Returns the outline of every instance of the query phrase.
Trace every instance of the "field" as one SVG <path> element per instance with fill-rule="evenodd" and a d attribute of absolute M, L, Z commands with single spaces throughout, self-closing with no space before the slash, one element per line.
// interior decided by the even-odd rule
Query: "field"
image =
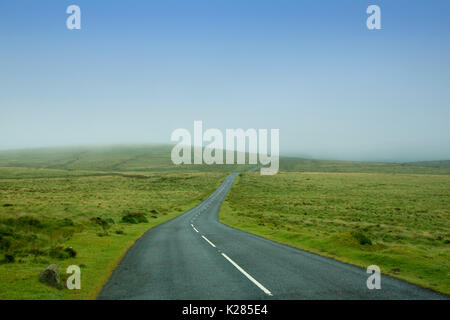
<path fill-rule="evenodd" d="M 275 176 L 261 176 L 256 173 L 245 173 L 239 177 L 222 207 L 220 219 L 223 223 L 270 239 L 346 262 L 364 267 L 374 264 L 380 266 L 382 272 L 444 293 L 450 293 L 450 175 L 363 173 L 281 173 Z"/>
<path fill-rule="evenodd" d="M 353 173 L 357 172 L 364 173 L 386 173 L 409 174 L 450 174 L 450 161 L 433 161 L 398 163 L 369 162 L 347 161 L 323 160 L 284 157 L 280 159 L 280 167 L 281 171 L 290 172 L 332 172 Z"/>
<path fill-rule="evenodd" d="M 225 175 L 221 173 L 150 173 L 141 175 L 105 176 L 72 176 L 53 178 L 43 178 L 39 176 L 52 174 L 47 169 L 38 173 L 33 169 L 4 168 L 0 170 L 3 176 L 17 176 L 17 170 L 27 178 L 23 179 L 0 179 L 0 299 L 86 299 L 95 297 L 128 247 L 150 227 L 174 217 L 195 205 L 208 196 L 218 185 Z M 57 263 L 62 277 L 68 265 L 80 265 L 82 273 L 82 290 L 55 289 L 39 282 L 39 273 L 51 263 Z M 33 174 L 38 174 L 38 178 L 29 178 Z"/>
<path fill-rule="evenodd" d="M 4 167 L 25 168 L 35 169 L 35 172 L 27 171 L 18 171 L 4 173 L 0 172 L 0 177 L 13 178 L 12 174 L 21 179 L 27 175 L 34 177 L 38 174 L 48 176 L 96 174 L 100 175 L 123 172 L 230 172 L 235 170 L 244 171 L 255 166 L 247 165 L 188 165 L 174 166 L 170 160 L 171 146 L 165 145 L 127 145 L 123 146 L 63 148 L 48 148 L 4 151 L 0 151 L 0 168 Z M 374 173 L 450 174 L 450 161 L 434 161 L 411 163 L 390 163 L 321 160 L 286 157 L 280 157 L 280 171 L 289 172 L 351 172 Z M 36 169 L 52 169 L 52 171 L 40 171 Z"/>
<path fill-rule="evenodd" d="M 164 145 L 126 145 L 124 146 L 88 147 L 68 148 L 48 148 L 4 151 L 0 152 L 0 167 L 28 168 L 39 169 L 53 169 L 57 171 L 46 172 L 48 175 L 52 174 L 59 175 L 63 169 L 64 174 L 81 175 L 86 174 L 86 171 L 100 175 L 107 173 L 128 172 L 136 172 L 136 173 L 147 172 L 230 172 L 234 170 L 245 170 L 255 166 L 243 165 L 183 165 L 175 166 L 172 162 L 170 158 L 172 146 Z"/>
<path fill-rule="evenodd" d="M 176 216 L 194 206 L 211 193 L 229 172 L 236 171 L 244 172 L 255 166 L 241 165 L 209 166 L 205 165 L 175 166 L 170 161 L 171 146 L 126 146 L 65 148 L 0 151 L 0 299 L 91 299 L 95 297 L 127 249 L 148 229 Z M 448 161 L 409 163 L 402 164 L 317 160 L 294 158 L 280 158 L 281 173 L 274 176 L 260 176 L 259 172 L 242 174 L 236 182 L 222 208 L 221 220 L 230 225 L 281 242 L 358 265 L 379 264 L 384 272 L 433 289 L 449 293 L 449 250 L 450 166 Z M 82 290 L 55 289 L 39 282 L 39 273 L 51 263 L 56 263 L 64 280 L 67 265 L 80 265 L 82 272 Z"/>

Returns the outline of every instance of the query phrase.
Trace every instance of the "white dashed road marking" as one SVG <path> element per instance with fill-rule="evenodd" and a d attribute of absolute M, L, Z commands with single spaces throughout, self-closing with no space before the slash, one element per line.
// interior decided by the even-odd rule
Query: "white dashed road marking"
<path fill-rule="evenodd" d="M 252 282 L 257 286 L 265 293 L 270 296 L 273 296 L 271 292 L 267 289 L 255 279 L 244 270 L 238 265 L 230 258 L 224 253 L 221 253 L 223 257 L 224 257 L 237 269 L 243 274 Z"/>
<path fill-rule="evenodd" d="M 202 234 L 202 238 L 208 242 L 211 246 L 215 248 L 216 246 L 204 236 Z"/>

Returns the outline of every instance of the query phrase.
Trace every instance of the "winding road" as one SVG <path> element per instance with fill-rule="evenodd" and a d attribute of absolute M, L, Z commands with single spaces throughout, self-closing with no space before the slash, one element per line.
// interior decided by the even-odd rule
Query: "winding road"
<path fill-rule="evenodd" d="M 217 190 L 201 203 L 189 211 L 146 232 L 128 251 L 100 293 L 98 299 L 184 299 L 188 300 L 207 299 L 231 300 L 286 299 L 448 299 L 447 296 L 416 286 L 394 278 L 381 275 L 381 290 L 369 290 L 365 284 L 369 276 L 364 269 L 274 242 L 227 226 L 218 222 L 218 214 L 222 203 L 238 173 L 233 173 L 227 177 Z"/>

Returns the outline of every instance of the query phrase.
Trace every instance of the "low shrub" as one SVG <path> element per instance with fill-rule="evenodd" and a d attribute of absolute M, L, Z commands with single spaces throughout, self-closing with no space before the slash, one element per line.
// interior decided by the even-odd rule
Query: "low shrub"
<path fill-rule="evenodd" d="M 60 259 L 61 260 L 70 258 L 70 254 L 62 247 L 60 246 L 56 246 L 58 247 L 53 247 L 49 252 L 49 256 L 56 259 Z"/>
<path fill-rule="evenodd" d="M 37 228 L 41 228 L 43 227 L 43 223 L 42 225 L 41 221 L 34 217 L 30 216 L 23 216 L 16 219 L 16 224 L 20 226 L 31 226 Z"/>
<path fill-rule="evenodd" d="M 41 249 L 34 248 L 27 251 L 29 252 L 27 253 L 31 254 L 36 257 L 38 256 L 42 256 L 46 254 L 46 252 L 45 251 Z"/>
<path fill-rule="evenodd" d="M 12 217 L 4 219 L 0 219 L 0 235 L 10 235 L 16 230 L 20 229 L 21 230 L 29 230 L 30 228 L 35 229 L 40 229 L 44 227 L 43 223 L 38 219 L 31 216 L 24 216 L 17 218 L 12 218 Z"/>
<path fill-rule="evenodd" d="M 6 251 L 10 248 L 12 243 L 9 237 L 7 237 L 0 235 L 0 251 Z"/>
<path fill-rule="evenodd" d="M 361 245 L 372 245 L 372 241 L 371 240 L 368 236 L 363 233 L 359 231 L 355 231 L 357 232 L 353 232 L 352 235 Z"/>
<path fill-rule="evenodd" d="M 72 220 L 69 218 L 64 218 L 60 223 L 61 226 L 74 226 L 74 224 L 73 220 Z"/>
<path fill-rule="evenodd" d="M 148 220 L 145 216 L 145 213 L 138 212 L 136 213 L 128 213 L 122 217 L 122 222 L 127 223 L 136 224 L 140 223 L 144 223 L 148 222 Z"/>
<path fill-rule="evenodd" d="M 7 263 L 11 263 L 15 262 L 15 257 L 13 255 L 9 254 L 5 254 L 5 262 Z"/>
<path fill-rule="evenodd" d="M 76 257 L 77 254 L 75 250 L 71 247 L 68 247 L 63 250 L 69 255 L 69 257 L 73 258 Z"/>
<path fill-rule="evenodd" d="M 109 222 L 101 217 L 97 216 L 90 219 L 91 221 L 100 226 L 105 230 L 109 229 L 110 227 L 110 222 Z"/>

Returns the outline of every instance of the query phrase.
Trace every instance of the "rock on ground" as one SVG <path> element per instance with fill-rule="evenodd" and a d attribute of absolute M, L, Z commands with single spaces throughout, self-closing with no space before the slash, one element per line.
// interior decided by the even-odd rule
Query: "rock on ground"
<path fill-rule="evenodd" d="M 47 284 L 47 285 L 52 286 L 56 288 L 61 288 L 61 283 L 60 276 L 57 265 L 55 264 L 51 264 L 44 270 L 40 273 L 40 281 Z"/>

